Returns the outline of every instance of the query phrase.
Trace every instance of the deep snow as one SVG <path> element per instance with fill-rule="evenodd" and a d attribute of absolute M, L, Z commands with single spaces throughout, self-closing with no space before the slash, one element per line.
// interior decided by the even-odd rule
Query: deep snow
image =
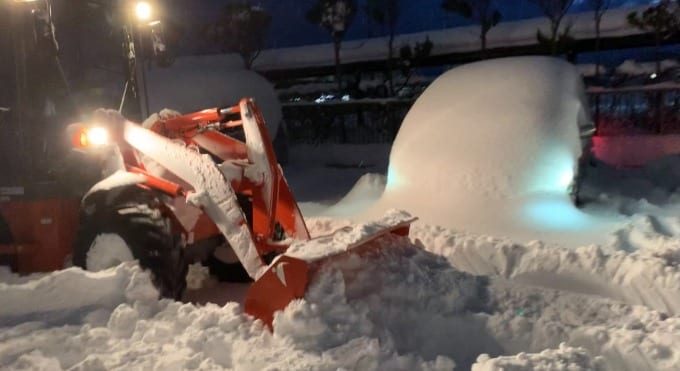
<path fill-rule="evenodd" d="M 53 273 L 19 277 L 0 268 L 0 369 L 89 370 L 127 369 L 350 370 L 574 370 L 680 370 L 680 198 L 676 190 L 680 182 L 666 170 L 680 168 L 680 158 L 667 158 L 642 169 L 623 171 L 595 162 L 587 168 L 584 189 L 592 205 L 581 212 L 563 201 L 563 212 L 577 212 L 607 226 L 612 232 L 593 239 L 585 232 L 590 222 L 575 228 L 558 228 L 549 234 L 541 233 L 550 227 L 536 226 L 533 236 L 552 238 L 545 241 L 525 241 L 526 229 L 512 238 L 504 233 L 514 229 L 472 231 L 459 224 L 446 228 L 447 219 L 416 223 L 408 238 L 391 236 L 382 240 L 380 252 L 360 259 L 352 255 L 328 265 L 313 279 L 305 298 L 294 302 L 276 315 L 272 331 L 243 313 L 239 303 L 231 300 L 223 305 L 205 304 L 193 294 L 205 287 L 214 299 L 225 297 L 225 286 L 213 283 L 199 266 L 191 268 L 186 303 L 159 300 L 147 274 L 131 262 L 94 274 L 73 267 Z M 522 182 L 495 183 L 494 170 L 531 174 L 531 168 L 522 163 L 488 167 L 478 173 L 484 185 L 502 184 L 498 192 L 435 192 L 437 176 L 445 181 L 460 168 L 445 162 L 446 146 L 432 159 L 417 153 L 438 137 L 425 135 L 417 147 L 398 140 L 392 149 L 380 146 L 318 148 L 294 147 L 287 173 L 293 191 L 302 201 L 311 235 L 322 236 L 349 226 L 356 240 L 376 226 L 348 220 L 379 199 L 382 207 L 392 193 L 401 195 L 389 206 L 407 209 L 436 195 L 439 201 L 417 209 L 427 218 L 445 213 L 448 201 L 465 198 L 494 199 L 500 209 L 507 203 L 517 206 L 516 194 L 523 194 Z M 563 115 L 545 113 L 545 117 L 577 125 L 578 100 L 576 87 L 568 84 L 573 71 L 563 74 L 566 89 L 544 89 L 538 97 Z M 387 153 L 391 151 L 401 166 L 415 172 L 416 182 L 410 192 L 403 192 L 385 176 Z M 489 202 L 490 211 L 471 207 L 463 211 L 471 215 L 486 215 L 492 225 L 506 217 Z M 570 162 L 575 160 L 574 129 L 564 129 Z M 567 196 L 562 186 L 530 196 L 532 200 L 547 194 L 564 201 Z M 446 113 L 447 105 L 432 105 L 427 118 L 435 120 Z M 457 136 L 467 134 L 460 127 L 442 125 L 433 132 L 442 137 L 453 128 Z M 514 136 L 512 140 L 539 141 L 544 137 Z M 423 159 L 439 161 L 439 167 L 424 166 Z M 370 164 L 366 167 L 340 167 L 336 164 Z M 232 300 L 239 300 L 240 289 L 233 289 Z M 543 73 L 534 67 L 539 85 Z M 520 106 L 500 112 L 508 115 Z M 536 62 L 550 70 L 549 62 Z M 536 133 L 554 134 L 553 129 Z M 530 98 L 518 91 L 516 97 Z"/>

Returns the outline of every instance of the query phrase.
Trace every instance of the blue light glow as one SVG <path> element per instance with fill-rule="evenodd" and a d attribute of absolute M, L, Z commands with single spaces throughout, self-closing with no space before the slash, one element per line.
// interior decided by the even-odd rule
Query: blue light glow
<path fill-rule="evenodd" d="M 398 186 L 399 182 L 399 178 L 396 174 L 396 173 L 391 166 L 388 170 L 386 188 L 394 188 Z"/>
<path fill-rule="evenodd" d="M 574 176 L 574 171 L 570 169 L 563 171 L 562 175 L 560 177 L 559 184 L 561 187 L 568 188 L 571 183 L 572 183 Z"/>
<path fill-rule="evenodd" d="M 557 198 L 553 199 L 542 199 L 530 201 L 523 209 L 526 220 L 530 225 L 551 229 L 560 230 L 578 230 L 588 226 L 589 222 L 589 217 L 574 206 L 566 199 Z"/>
<path fill-rule="evenodd" d="M 574 178 L 575 159 L 565 148 L 560 149 L 555 149 L 541 156 L 539 162 L 535 167 L 532 175 L 529 179 L 528 189 L 529 193 L 548 193 L 564 195 L 568 194 L 568 189 Z"/>

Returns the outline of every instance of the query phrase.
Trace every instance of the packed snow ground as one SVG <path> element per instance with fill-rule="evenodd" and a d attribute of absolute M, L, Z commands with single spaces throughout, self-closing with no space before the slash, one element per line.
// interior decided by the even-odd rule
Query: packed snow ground
<path fill-rule="evenodd" d="M 593 160 L 587 168 L 583 192 L 591 203 L 578 213 L 605 222 L 610 231 L 595 243 L 578 244 L 584 228 L 568 228 L 545 234 L 550 225 L 536 225 L 536 235 L 552 237 L 543 241 L 523 239 L 527 231 L 514 235 L 488 230 L 481 232 L 431 222 L 414 224 L 409 238 L 391 236 L 381 241 L 382 250 L 361 259 L 353 255 L 334 262 L 315 276 L 304 299 L 294 302 L 276 315 L 271 333 L 259 322 L 244 314 L 238 302 L 242 289 L 226 295 L 225 286 L 213 284 L 200 267 L 191 267 L 185 303 L 158 299 L 148 275 L 131 262 L 96 274 L 72 268 L 52 273 L 20 277 L 0 269 L 0 369 L 23 370 L 195 369 L 280 370 L 603 370 L 680 370 L 680 175 L 680 157 L 666 158 L 641 169 L 619 170 Z M 369 205 L 381 205 L 392 196 L 393 206 L 413 205 L 427 197 L 439 197 L 439 203 L 419 210 L 426 216 L 435 215 L 461 196 L 445 197 L 447 188 L 418 189 L 438 175 L 440 186 L 457 172 L 452 163 L 444 175 L 434 172 L 420 174 L 413 191 L 394 198 L 385 174 L 388 154 L 400 153 L 398 168 L 418 170 L 418 153 L 410 152 L 428 145 L 404 146 L 397 140 L 393 149 L 383 146 L 314 148 L 294 147 L 286 173 L 294 193 L 302 202 L 311 234 L 318 237 L 347 226 L 356 237 L 368 230 L 348 217 L 367 214 Z M 522 189 L 509 181 L 496 202 L 504 204 Z M 567 113 L 579 112 L 576 88 L 566 91 Z M 194 294 L 204 288 L 216 290 L 211 297 L 221 304 L 206 304 Z M 470 207 L 466 212 L 493 218 L 495 213 Z M 493 166 L 478 174 L 494 185 Z M 530 168 L 521 163 L 513 165 L 522 174 L 530 174 Z M 458 128 L 454 125 L 439 128 L 441 135 Z M 551 195 L 564 200 L 564 186 Z M 540 79 L 541 71 L 525 68 Z M 575 154 L 566 157 L 572 166 Z M 569 205 L 561 212 L 577 210 Z"/>
<path fill-rule="evenodd" d="M 493 370 L 509 369 L 526 370 L 671 370 L 680 368 L 680 280 L 678 268 L 680 239 L 680 204 L 659 163 L 644 169 L 621 171 L 600 164 L 588 187 L 595 188 L 616 183 L 607 199 L 631 216 L 621 226 L 616 244 L 569 249 L 538 242 L 520 244 L 488 235 L 477 235 L 429 225 L 417 225 L 408 240 L 396 238 L 386 241 L 382 254 L 363 261 L 352 258 L 336 263 L 315 280 L 305 300 L 298 301 L 276 317 L 273 334 L 244 314 L 238 302 L 201 305 L 158 300 L 146 273 L 129 263 L 107 271 L 91 273 L 72 268 L 51 274 L 18 277 L 3 270 L 0 276 L 0 369 L 88 370 L 121 369 L 208 369 L 415 370 L 447 370 L 454 369 Z M 354 223 L 337 218 L 315 217 L 308 220 L 313 235 L 322 235 Z M 642 188 L 634 185 L 646 184 L 647 194 L 664 195 L 662 207 L 625 194 Z M 307 177 L 335 173 L 340 170 L 316 164 L 307 168 Z M 351 193 L 371 197 L 376 183 L 362 181 Z M 200 269 L 191 269 L 191 286 L 207 285 Z M 680 159 L 666 159 L 664 164 L 680 166 Z M 313 156 L 311 147 L 297 150 Z M 356 177 L 351 168 L 346 170 L 349 178 Z M 293 186 L 302 179 L 292 178 Z M 386 177 L 372 174 L 374 180 Z"/>

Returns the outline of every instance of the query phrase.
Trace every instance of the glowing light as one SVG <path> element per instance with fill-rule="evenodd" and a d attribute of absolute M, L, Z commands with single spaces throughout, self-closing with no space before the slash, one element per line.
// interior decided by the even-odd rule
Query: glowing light
<path fill-rule="evenodd" d="M 651 79 L 655 79 L 659 76 L 655 73 L 652 73 L 650 76 Z"/>
<path fill-rule="evenodd" d="M 569 187 L 572 183 L 575 175 L 574 170 L 576 166 L 575 156 L 570 153 L 566 148 L 556 148 L 541 155 L 540 160 L 528 175 L 526 193 L 542 193 L 566 195 L 568 194 Z"/>
<path fill-rule="evenodd" d="M 399 178 L 395 171 L 391 168 L 389 168 L 388 171 L 386 188 L 394 188 L 399 186 Z"/>
<path fill-rule="evenodd" d="M 588 216 L 572 205 L 570 200 L 559 198 L 534 199 L 527 203 L 524 209 L 524 216 L 531 225 L 542 227 L 555 230 L 578 230 L 589 226 L 589 220 Z"/>
<path fill-rule="evenodd" d="M 144 20 L 148 20 L 151 18 L 152 10 L 151 5 L 147 2 L 143 1 L 139 1 L 135 6 L 135 13 L 138 19 L 144 21 Z"/>
<path fill-rule="evenodd" d="M 566 188 L 570 186 L 574 178 L 574 174 L 573 170 L 568 170 L 564 172 L 563 172 L 559 180 L 559 185 Z"/>
<path fill-rule="evenodd" d="M 99 127 L 89 128 L 86 133 L 87 139 L 88 144 L 95 146 L 103 146 L 109 144 L 109 136 L 108 132 L 105 128 Z"/>

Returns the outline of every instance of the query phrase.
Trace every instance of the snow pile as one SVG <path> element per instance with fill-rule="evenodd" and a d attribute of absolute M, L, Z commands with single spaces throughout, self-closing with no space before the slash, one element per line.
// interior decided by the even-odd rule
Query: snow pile
<path fill-rule="evenodd" d="M 27 279 L 1 274 L 0 338 L 0 368 L 15 369 L 204 369 L 425 370 L 567 369 L 580 370 L 667 370 L 680 368 L 680 320 L 677 316 L 680 293 L 676 249 L 648 249 L 637 254 L 606 254 L 595 246 L 573 250 L 536 244 L 520 245 L 486 236 L 476 236 L 431 226 L 413 228 L 410 238 L 389 236 L 381 241 L 381 248 L 362 258 L 351 256 L 334 261 L 313 278 L 305 299 L 294 302 L 274 317 L 274 334 L 242 312 L 240 305 L 231 301 L 222 307 L 212 304 L 201 306 L 158 299 L 148 276 L 131 263 L 97 273 L 88 273 L 75 268 Z M 371 232 L 350 222 L 318 218 L 308 223 L 314 236 L 345 227 Z"/>
<path fill-rule="evenodd" d="M 606 235 L 611 226 L 573 207 L 567 192 L 577 170 L 577 162 L 581 152 L 580 132 L 591 125 L 581 77 L 574 67 L 561 60 L 541 57 L 522 57 L 501 59 L 475 63 L 453 69 L 438 78 L 415 103 L 406 117 L 392 147 L 386 190 L 378 204 L 366 214 L 370 219 L 390 208 L 404 209 L 419 217 L 425 222 L 478 233 L 508 236 L 523 242 L 533 239 L 556 240 L 567 230 L 587 230 L 578 243 L 599 242 L 596 236 Z"/>
<path fill-rule="evenodd" d="M 8 326 L 19 322 L 42 321 L 46 323 L 60 323 L 83 319 L 88 320 L 88 316 L 99 317 L 104 313 L 109 313 L 121 303 L 153 303 L 157 301 L 158 293 L 150 281 L 148 273 L 144 272 L 134 263 L 126 263 L 114 269 L 98 272 L 86 272 L 78 268 L 71 268 L 48 275 L 30 277 L 22 280 L 8 279 L 11 275 L 3 275 L 0 290 L 2 301 L 0 308 L 0 326 Z"/>
<path fill-rule="evenodd" d="M 676 345 L 680 335 L 678 331 L 677 299 L 679 292 L 676 284 L 677 266 L 671 263 L 662 264 L 663 269 L 657 269 L 658 261 L 653 261 L 650 256 L 625 254 L 608 256 L 594 247 L 574 250 L 540 245 L 515 245 L 486 236 L 474 236 L 459 234 L 441 228 L 431 227 L 427 229 L 416 228 L 412 237 L 421 242 L 429 251 L 445 255 L 456 268 L 475 274 L 484 274 L 491 278 L 488 295 L 490 299 L 483 315 L 486 333 L 495 340 L 501 349 L 497 354 L 517 354 L 517 357 L 503 357 L 490 363 L 486 357 L 476 360 L 481 365 L 515 367 L 520 370 L 560 360 L 566 355 L 560 351 L 543 351 L 547 349 L 562 349 L 561 343 L 585 349 L 593 365 L 605 365 L 604 369 L 627 370 L 646 370 L 675 369 L 680 366 L 680 348 Z M 584 360 L 578 364 L 588 370 L 589 364 Z M 571 350 L 571 355 L 583 354 L 583 350 Z M 647 307 L 662 309 L 659 313 Z M 623 282 L 617 278 L 628 276 Z M 538 353 L 530 356 L 521 353 Z M 675 313 L 672 318 L 666 313 Z"/>
<path fill-rule="evenodd" d="M 293 242 L 285 253 L 285 255 L 310 262 L 318 260 L 322 258 L 347 251 L 364 243 L 394 228 L 399 228 L 407 226 L 416 219 L 408 213 L 400 210 L 390 210 L 381 219 L 344 228 L 329 235 L 323 236 L 307 241 L 303 241 Z"/>
<path fill-rule="evenodd" d="M 158 112 L 169 106 L 182 113 L 189 113 L 207 108 L 220 107 L 237 104 L 243 97 L 254 98 L 261 110 L 267 125 L 271 139 L 275 137 L 282 117 L 281 106 L 273 86 L 263 77 L 254 72 L 244 68 L 241 57 L 235 54 L 225 55 L 194 56 L 180 57 L 168 68 L 158 68 L 146 70 L 149 105 L 149 113 Z"/>
<path fill-rule="evenodd" d="M 563 343 L 558 349 L 549 349 L 537 354 L 529 354 L 521 353 L 515 356 L 510 356 L 491 358 L 487 355 L 483 355 L 478 358 L 476 364 L 472 367 L 472 371 L 502 371 L 511 370 L 515 371 L 552 370 L 587 371 L 602 370 L 606 369 L 600 364 L 603 362 L 593 362 L 584 349 L 578 349 L 570 347 Z"/>
<path fill-rule="evenodd" d="M 393 237 L 387 244 L 393 248 L 365 260 L 354 257 L 337 261 L 326 269 L 312 284 L 306 299 L 295 302 L 275 318 L 273 335 L 259 322 L 243 314 L 238 303 L 229 303 L 222 307 L 211 304 L 202 307 L 165 300 L 159 301 L 148 276 L 131 263 L 93 274 L 74 268 L 52 274 L 30 282 L 0 285 L 0 297 L 11 299 L 9 307 L 3 306 L 0 321 L 3 327 L 0 337 L 0 368 L 17 369 L 35 369 L 39 368 L 83 370 L 102 369 L 299 369 L 330 370 L 343 369 L 452 370 L 454 361 L 444 354 L 456 354 L 450 342 L 456 318 L 477 304 L 484 283 L 475 277 L 454 271 L 444 259 L 425 252 L 402 238 Z M 429 330 L 412 336 L 413 327 L 422 324 Z"/>

